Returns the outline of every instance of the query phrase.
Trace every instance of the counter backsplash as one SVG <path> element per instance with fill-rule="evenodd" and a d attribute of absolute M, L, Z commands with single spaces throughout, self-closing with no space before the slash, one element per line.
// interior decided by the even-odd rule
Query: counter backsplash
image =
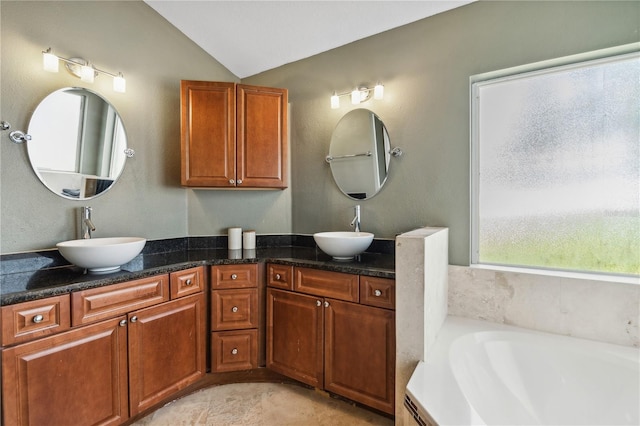
<path fill-rule="evenodd" d="M 256 239 L 256 249 L 239 257 L 228 256 L 227 236 L 199 237 L 189 237 L 148 241 L 141 254 L 122 267 L 122 270 L 103 275 L 87 273 L 84 269 L 72 265 L 62 257 L 56 249 L 4 255 L 0 256 L 0 305 L 6 305 L 115 283 L 151 275 L 170 272 L 205 264 L 250 263 L 266 261 L 301 266 L 310 266 L 340 272 L 393 278 L 395 274 L 394 240 L 375 240 L 366 252 L 351 261 L 338 262 L 318 249 L 311 235 L 259 235 Z"/>

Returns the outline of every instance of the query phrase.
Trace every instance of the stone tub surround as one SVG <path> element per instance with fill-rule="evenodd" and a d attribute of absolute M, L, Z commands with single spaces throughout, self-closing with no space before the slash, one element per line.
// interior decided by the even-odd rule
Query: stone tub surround
<path fill-rule="evenodd" d="M 635 347 L 640 347 L 639 325 L 640 315 L 640 285 L 607 281 L 562 277 L 450 265 L 448 277 L 449 281 L 448 310 L 450 315 L 472 318 L 564 335 Z"/>
<path fill-rule="evenodd" d="M 8 305 L 126 281 L 203 265 L 267 262 L 301 266 L 309 266 L 333 271 L 389 278 L 395 278 L 394 265 L 393 240 L 379 240 L 370 247 L 369 251 L 348 262 L 337 262 L 316 247 L 311 235 L 267 235 L 257 237 L 257 248 L 253 256 L 239 259 L 229 259 L 226 237 L 189 237 L 152 241 L 148 241 L 142 253 L 123 267 L 121 271 L 108 274 L 87 274 L 84 269 L 71 265 L 55 250 L 5 255 L 0 256 L 0 306 Z"/>

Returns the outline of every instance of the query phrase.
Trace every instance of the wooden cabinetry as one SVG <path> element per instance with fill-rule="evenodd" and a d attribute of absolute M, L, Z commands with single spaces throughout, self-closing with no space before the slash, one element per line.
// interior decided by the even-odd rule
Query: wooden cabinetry
<path fill-rule="evenodd" d="M 181 81 L 181 185 L 192 187 L 245 188 L 287 188 L 287 89 L 281 89 L 220 82 Z"/>
<path fill-rule="evenodd" d="M 131 416 L 141 412 L 203 377 L 206 372 L 205 345 L 206 331 L 204 309 L 204 295 L 199 293 L 128 314 L 128 327 L 129 381 L 130 385 L 129 394 Z"/>
<path fill-rule="evenodd" d="M 393 414 L 394 410 L 395 342 L 395 316 L 392 293 L 394 289 L 393 280 L 368 277 L 303 268 L 294 268 L 294 291 L 280 290 L 283 274 L 278 267 L 272 268 L 268 265 L 269 274 L 278 273 L 281 278 L 267 277 L 267 283 L 275 282 L 277 288 L 267 288 L 267 367 L 282 374 L 310 385 L 330 391 L 382 411 Z M 362 284 L 366 290 L 365 298 L 360 297 Z"/>
<path fill-rule="evenodd" d="M 211 370 L 213 373 L 246 370 L 258 367 L 258 333 L 259 319 L 258 296 L 258 264 L 241 264 L 239 265 L 225 265 L 211 266 L 211 327 L 212 331 L 211 348 Z"/>
<path fill-rule="evenodd" d="M 205 321 L 205 296 L 203 292 L 202 271 L 201 267 L 168 275 L 161 275 L 104 287 L 77 292 L 71 295 L 71 316 L 68 309 L 69 295 L 67 295 L 66 324 L 72 316 L 75 327 L 58 334 L 3 349 L 2 356 L 3 424 L 10 425 L 70 424 L 78 425 L 117 424 L 163 400 L 204 376 L 206 368 L 205 349 L 206 330 Z M 58 299 L 52 298 L 39 301 L 36 311 L 57 312 L 54 308 L 46 308 Z M 182 287 L 200 287 L 198 292 L 180 297 Z M 14 316 L 29 318 L 33 314 L 18 307 Z M 53 321 L 59 316 L 50 314 L 50 322 L 64 322 L 61 314 L 58 321 Z M 169 301 L 169 293 L 177 295 Z M 65 305 L 63 297 L 59 304 Z"/>
<path fill-rule="evenodd" d="M 127 330 L 125 316 L 115 318 L 3 350 L 2 357 L 3 424 L 8 425 L 92 425 L 96 424 L 113 425 L 119 424 L 128 418 Z"/>
<path fill-rule="evenodd" d="M 70 304 L 69 295 L 62 295 L 39 300 L 25 302 L 13 305 L 1 307 L 2 331 L 1 346 L 7 346 L 41 337 L 43 337 L 64 331 L 70 329 Z"/>

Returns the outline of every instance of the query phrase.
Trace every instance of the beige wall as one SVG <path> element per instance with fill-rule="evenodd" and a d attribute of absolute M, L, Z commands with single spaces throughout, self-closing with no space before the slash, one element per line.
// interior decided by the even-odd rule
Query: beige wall
<path fill-rule="evenodd" d="M 332 130 L 342 116 L 354 107 L 343 97 L 340 109 L 330 110 L 329 98 L 333 91 L 344 92 L 361 83 L 373 84 L 379 80 L 385 84 L 385 100 L 365 102 L 362 107 L 373 110 L 386 124 L 393 146 L 403 147 L 404 157 L 391 160 L 391 170 L 387 185 L 373 199 L 362 202 L 362 228 L 384 238 L 422 226 L 444 226 L 450 229 L 449 259 L 451 264 L 462 265 L 469 263 L 469 77 L 475 74 L 617 45 L 639 41 L 640 2 L 598 1 L 541 2 L 481 1 L 396 29 L 245 79 L 248 83 L 282 85 L 289 87 L 292 106 L 293 208 L 293 232 L 310 233 L 323 230 L 347 230 L 355 202 L 342 195 L 333 182 L 328 165 L 322 160 L 328 152 Z"/>
<path fill-rule="evenodd" d="M 467 265 L 469 248 L 469 75 L 639 40 L 640 2 L 583 1 L 557 2 L 479 2 L 248 78 L 243 82 L 289 88 L 290 105 L 291 187 L 284 191 L 192 191 L 179 187 L 179 79 L 237 81 L 236 77 L 206 54 L 142 2 L 10 2 L 1 1 L 1 119 L 25 130 L 34 107 L 51 91 L 70 85 L 90 87 L 108 97 L 123 117 L 136 157 L 128 162 L 120 182 L 106 194 L 86 204 L 93 205 L 98 236 L 139 235 L 152 239 L 192 235 L 218 235 L 229 226 L 252 227 L 260 233 L 311 233 L 319 231 L 348 229 L 354 204 L 335 187 L 325 160 L 333 127 L 353 107 L 344 101 L 338 111 L 329 109 L 329 97 L 333 92 L 350 90 L 355 84 L 382 81 L 386 87 L 385 100 L 364 103 L 385 121 L 394 146 L 402 147 L 406 155 L 392 161 L 388 185 L 373 199 L 361 202 L 363 229 L 388 238 L 420 226 L 447 226 L 450 230 L 449 260 L 452 264 Z M 30 170 L 25 146 L 13 145 L 3 133 L 0 145 L 0 253 L 53 247 L 60 240 L 75 238 L 73 222 L 75 209 L 85 203 L 63 199 L 49 192 Z M 56 75 L 42 71 L 40 50 L 50 46 L 62 56 L 83 55 L 108 71 L 122 71 L 127 78 L 127 94 L 114 94 L 108 78 L 98 77 L 94 85 L 86 85 L 63 71 Z"/>
<path fill-rule="evenodd" d="M 11 143 L 6 132 L 2 133 L 0 143 L 0 253 L 8 253 L 54 247 L 56 242 L 76 238 L 75 215 L 81 205 L 92 205 L 96 236 L 142 236 L 152 240 L 190 235 L 219 235 L 229 226 L 253 227 L 260 232 L 290 233 L 290 191 L 237 192 L 188 190 L 180 187 L 180 118 L 179 80 L 184 79 L 223 81 L 239 81 L 237 77 L 227 70 L 141 1 L 51 1 L 39 2 L 2 0 L 0 4 L 1 50 L 0 119 L 10 122 L 14 129 L 27 130 L 31 114 L 40 101 L 51 92 L 66 86 L 81 86 L 99 92 L 113 103 L 123 119 L 131 147 L 135 149 L 137 155 L 128 161 L 120 181 L 108 192 L 96 199 L 84 202 L 64 199 L 52 193 L 41 184 L 31 169 L 25 146 Z M 63 57 L 81 56 L 92 61 L 97 68 L 112 72 L 122 71 L 127 79 L 127 94 L 112 92 L 110 77 L 98 76 L 94 84 L 83 83 L 61 68 L 57 75 L 43 71 L 41 51 L 49 47 Z"/>

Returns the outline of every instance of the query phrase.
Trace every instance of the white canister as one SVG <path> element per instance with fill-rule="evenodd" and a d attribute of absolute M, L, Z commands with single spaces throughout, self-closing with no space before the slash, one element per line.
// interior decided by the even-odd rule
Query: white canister
<path fill-rule="evenodd" d="M 248 230 L 243 232 L 243 248 L 247 250 L 251 250 L 256 248 L 256 234 L 254 230 Z"/>
<path fill-rule="evenodd" d="M 242 249 L 242 228 L 238 227 L 228 228 L 228 250 L 238 250 Z"/>

